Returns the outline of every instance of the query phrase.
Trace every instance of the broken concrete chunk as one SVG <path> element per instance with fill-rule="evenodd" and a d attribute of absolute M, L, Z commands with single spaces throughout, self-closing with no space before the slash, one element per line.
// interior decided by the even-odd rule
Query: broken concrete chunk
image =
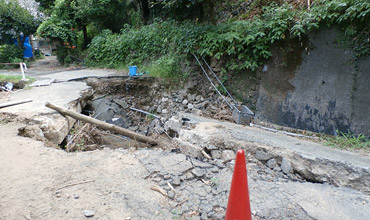
<path fill-rule="evenodd" d="M 121 99 L 115 99 L 114 102 L 118 104 L 120 106 L 125 109 L 129 108 L 129 106 L 127 102 L 125 100 Z"/>
<path fill-rule="evenodd" d="M 171 117 L 165 124 L 165 126 L 164 126 L 166 131 L 172 131 L 177 133 L 178 135 L 182 127 L 182 123 L 179 118 L 175 117 Z"/>
<path fill-rule="evenodd" d="M 221 159 L 225 162 L 235 159 L 236 154 L 235 154 L 233 150 L 225 150 L 223 151 L 222 151 L 221 155 Z"/>
<path fill-rule="evenodd" d="M 283 172 L 283 173 L 287 174 L 292 172 L 293 171 L 290 161 L 285 158 L 284 157 L 281 164 L 281 168 Z"/>
<path fill-rule="evenodd" d="M 179 177 L 174 177 L 172 183 L 172 185 L 177 186 L 179 186 L 181 183 L 181 181 Z"/>
<path fill-rule="evenodd" d="M 275 168 L 277 164 L 274 158 L 267 161 L 267 167 L 271 168 L 269 169 L 274 169 Z"/>
<path fill-rule="evenodd" d="M 25 137 L 34 138 L 36 140 L 41 141 L 45 141 L 44 133 L 42 131 L 39 126 L 35 125 L 32 125 L 28 126 L 22 127 L 18 129 L 18 135 L 21 136 Z"/>
<path fill-rule="evenodd" d="M 212 150 L 211 153 L 212 158 L 216 159 L 220 159 L 221 157 L 221 151 L 219 150 Z"/>
<path fill-rule="evenodd" d="M 203 169 L 199 168 L 195 168 L 192 170 L 192 174 L 195 174 L 193 175 L 199 178 L 203 177 L 205 175 L 205 171 Z"/>
<path fill-rule="evenodd" d="M 271 154 L 260 150 L 256 151 L 256 156 L 255 156 L 257 160 L 263 161 L 267 161 L 273 157 Z"/>

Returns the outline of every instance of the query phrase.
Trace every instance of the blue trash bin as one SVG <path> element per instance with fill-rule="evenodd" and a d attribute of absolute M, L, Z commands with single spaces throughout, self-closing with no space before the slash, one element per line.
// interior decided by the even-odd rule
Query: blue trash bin
<path fill-rule="evenodd" d="M 129 69 L 129 75 L 132 76 L 136 76 L 137 74 L 137 66 L 130 66 Z"/>

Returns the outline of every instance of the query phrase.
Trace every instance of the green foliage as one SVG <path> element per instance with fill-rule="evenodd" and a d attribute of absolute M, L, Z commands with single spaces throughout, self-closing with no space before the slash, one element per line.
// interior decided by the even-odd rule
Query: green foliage
<path fill-rule="evenodd" d="M 22 61 L 23 57 L 23 53 L 22 49 L 19 48 L 14 45 L 0 45 L 0 63 L 14 63 L 12 62 L 17 61 L 24 62 Z"/>
<path fill-rule="evenodd" d="M 146 68 L 145 68 L 150 75 L 156 77 L 165 78 L 169 78 L 180 79 L 181 75 L 181 71 L 180 64 L 181 60 L 177 57 L 173 55 L 169 54 L 171 55 L 166 55 L 161 57 L 157 60 L 152 63 Z"/>
<path fill-rule="evenodd" d="M 74 29 L 76 23 L 73 17 L 73 9 L 69 5 L 69 1 L 63 0 L 56 0 L 53 12 L 50 17 L 46 20 L 38 27 L 37 31 L 40 36 L 46 38 L 56 41 L 60 43 L 72 43 L 76 41 L 77 35 Z"/>
<path fill-rule="evenodd" d="M 22 80 L 22 76 L 20 75 L 8 75 L 0 74 L 0 82 L 10 82 L 14 84 L 18 83 Z M 27 80 L 28 78 L 27 84 L 29 84 L 36 81 L 36 79 L 31 77 L 26 77 Z"/>
<path fill-rule="evenodd" d="M 74 17 L 76 21 L 86 25 L 91 23 L 101 30 L 105 29 L 109 29 L 115 32 L 119 32 L 122 27 L 126 23 L 130 22 L 130 17 L 128 13 L 128 1 L 124 0 L 76 0 L 70 3 L 74 11 Z"/>
<path fill-rule="evenodd" d="M 348 132 L 349 133 L 339 132 L 337 129 L 337 134 L 338 132 L 339 136 L 333 137 L 324 137 L 324 141 L 325 141 L 327 145 L 334 146 L 336 146 L 340 148 L 370 148 L 370 140 L 366 138 L 363 134 L 361 134 L 357 136 Z"/>
<path fill-rule="evenodd" d="M 47 14 L 50 15 L 55 2 L 55 0 L 36 0 L 34 1 L 39 2 L 39 6 L 42 11 Z"/>
<path fill-rule="evenodd" d="M 336 25 L 342 27 L 346 36 L 350 41 L 358 56 L 368 55 L 370 51 L 369 40 L 369 28 L 370 4 L 367 0 L 349 0 L 315 1 L 310 10 L 287 3 L 279 4 L 261 0 L 253 3 L 254 7 L 259 7 L 260 11 L 248 20 L 239 20 L 216 24 L 199 24 L 195 22 L 186 21 L 182 22 L 169 20 L 163 22 L 158 20 L 149 25 L 143 26 L 137 25 L 133 27 L 126 24 L 119 34 L 106 30 L 92 40 L 89 50 L 87 63 L 92 66 L 106 66 L 114 68 L 122 68 L 132 64 L 148 66 L 155 75 L 165 76 L 169 73 L 177 74 L 177 68 L 184 65 L 177 56 L 182 55 L 182 61 L 191 58 L 193 53 L 226 61 L 225 72 L 238 72 L 246 70 L 255 70 L 271 56 L 270 46 L 276 42 L 289 38 L 300 38 L 323 25 Z M 169 9 L 179 9 L 185 7 L 191 7 L 201 4 L 210 4 L 209 1 L 185 1 L 168 1 L 161 7 Z M 154 8 L 158 1 L 149 1 Z"/>
<path fill-rule="evenodd" d="M 15 0 L 11 1 L 0 0 L 0 42 L 4 43 L 8 43 L 9 39 L 13 37 L 18 37 L 22 32 L 26 36 L 33 34 L 35 32 L 40 21 L 29 13 L 27 10 L 19 5 L 18 1 Z"/>
<path fill-rule="evenodd" d="M 319 24 L 325 24 L 328 26 L 336 25 L 342 29 L 351 44 L 351 48 L 355 50 L 356 57 L 360 57 L 370 55 L 370 40 L 369 42 L 370 34 L 369 30 L 370 28 L 370 1 L 364 0 L 337 0 L 327 1 L 321 0 L 316 2 L 311 11 L 303 12 L 294 28 L 295 35 L 300 35 L 300 33 L 305 33 L 319 26 Z"/>

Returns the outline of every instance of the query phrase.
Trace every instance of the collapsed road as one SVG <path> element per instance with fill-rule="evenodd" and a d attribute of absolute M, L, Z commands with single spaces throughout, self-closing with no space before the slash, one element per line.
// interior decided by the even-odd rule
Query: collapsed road
<path fill-rule="evenodd" d="M 247 167 L 252 214 L 255 219 L 367 219 L 370 214 L 370 158 L 365 155 L 329 148 L 311 140 L 288 136 L 281 132 L 275 132 L 208 118 L 218 113 L 218 119 L 228 120 L 231 113 L 217 97 L 193 90 L 194 85 L 185 86 L 177 91 L 164 88 L 159 81 L 150 78 L 139 80 L 125 78 L 122 73 L 103 70 L 77 70 L 37 75 L 39 85 L 28 90 L 19 90 L 12 93 L 0 94 L 0 103 L 31 99 L 32 102 L 0 109 L 0 219 L 81 219 L 85 218 L 102 219 L 224 219 L 236 150 L 241 149 L 246 150 Z M 157 147 L 126 144 L 117 148 L 113 142 L 99 142 L 96 150 L 69 152 L 61 150 L 59 146 L 70 136 L 76 134 L 79 122 L 45 107 L 47 101 L 75 112 L 81 112 L 88 107 L 87 111 L 96 111 L 100 113 L 96 118 L 100 120 L 120 122 L 120 126 L 135 132 L 165 141 Z M 161 119 L 146 117 L 140 113 L 131 111 L 130 106 L 160 115 Z M 77 147 L 87 143 L 77 142 Z M 119 137 L 121 146 L 124 137 Z M 103 132 L 101 136 L 110 136 Z"/>

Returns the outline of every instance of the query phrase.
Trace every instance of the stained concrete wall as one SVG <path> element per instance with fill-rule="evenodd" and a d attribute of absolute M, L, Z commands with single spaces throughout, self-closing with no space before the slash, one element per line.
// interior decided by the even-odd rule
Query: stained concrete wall
<path fill-rule="evenodd" d="M 303 129 L 331 134 L 335 134 L 337 129 L 344 132 L 350 131 L 358 134 L 362 133 L 370 137 L 370 57 L 359 60 L 353 60 L 353 51 L 340 47 L 337 42 L 339 32 L 335 29 L 323 30 L 311 35 L 306 43 L 295 45 L 300 52 L 296 55 L 283 57 L 283 53 L 277 51 L 276 56 L 267 64 L 267 71 L 261 73 L 261 80 L 256 108 L 256 118 L 278 124 Z M 287 66 L 293 59 L 300 62 L 295 67 Z"/>

